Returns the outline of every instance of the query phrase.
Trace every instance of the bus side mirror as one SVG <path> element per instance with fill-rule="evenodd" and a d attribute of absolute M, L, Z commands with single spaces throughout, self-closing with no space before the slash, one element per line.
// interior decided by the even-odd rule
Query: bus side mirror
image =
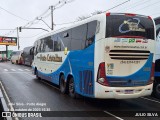
<path fill-rule="evenodd" d="M 64 52 L 65 55 L 67 55 L 68 49 L 69 48 L 65 47 Z"/>

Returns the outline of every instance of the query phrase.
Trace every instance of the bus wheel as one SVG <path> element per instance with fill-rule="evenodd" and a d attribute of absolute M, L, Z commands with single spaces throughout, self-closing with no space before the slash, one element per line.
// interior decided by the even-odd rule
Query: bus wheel
<path fill-rule="evenodd" d="M 158 84 L 158 81 L 155 85 L 155 95 L 159 100 L 160 98 L 160 81 Z"/>
<path fill-rule="evenodd" d="M 75 86 L 73 77 L 71 77 L 69 81 L 69 96 L 75 99 L 76 97 Z"/>
<path fill-rule="evenodd" d="M 36 77 L 39 81 L 41 79 L 38 75 L 38 71 L 36 69 Z"/>
<path fill-rule="evenodd" d="M 65 79 L 64 75 L 61 75 L 60 78 L 60 89 L 61 93 L 65 94 L 66 92 L 66 86 Z"/>

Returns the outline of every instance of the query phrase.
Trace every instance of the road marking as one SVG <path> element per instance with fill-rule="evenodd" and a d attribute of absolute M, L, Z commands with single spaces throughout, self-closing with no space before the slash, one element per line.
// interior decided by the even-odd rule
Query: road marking
<path fill-rule="evenodd" d="M 24 71 L 22 69 L 18 69 L 20 71 Z"/>
<path fill-rule="evenodd" d="M 30 71 L 29 69 L 25 69 L 23 70 Z"/>
<path fill-rule="evenodd" d="M 15 69 L 11 69 L 13 71 L 17 71 Z"/>
<path fill-rule="evenodd" d="M 144 97 L 140 97 L 140 98 L 145 99 L 150 101 L 155 102 L 160 104 L 160 102 L 155 100 L 149 99 Z"/>
<path fill-rule="evenodd" d="M 8 71 L 8 69 L 4 69 L 4 71 Z"/>
<path fill-rule="evenodd" d="M 5 96 L 9 106 L 10 106 L 10 110 L 8 111 L 12 111 L 15 115 L 15 112 L 13 111 L 15 111 L 12 104 L 11 103 L 11 102 L 6 92 L 6 90 L 5 90 L 3 85 L 1 81 L 0 80 L 0 85 L 3 92 Z M 15 120 L 19 120 L 17 116 L 14 117 Z"/>
<path fill-rule="evenodd" d="M 106 113 L 120 120 L 125 120 L 121 118 L 107 111 L 103 111 Z"/>
<path fill-rule="evenodd" d="M 17 72 L 19 71 L 24 72 L 22 71 L 30 72 L 30 70 L 28 69 L 10 69 L 10 71 L 8 69 L 4 69 L 3 74 L 4 72 L 8 73 L 6 72 L 11 73 L 13 72 L 9 72 L 12 71 L 19 73 Z"/>
<path fill-rule="evenodd" d="M 17 74 L 18 73 L 25 73 L 27 72 L 1 72 L 5 74 L 6 73 L 6 74 L 11 73 Z"/>

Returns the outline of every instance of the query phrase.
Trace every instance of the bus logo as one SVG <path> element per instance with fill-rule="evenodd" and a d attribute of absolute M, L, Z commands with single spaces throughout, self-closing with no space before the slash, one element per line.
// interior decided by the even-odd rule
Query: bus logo
<path fill-rule="evenodd" d="M 144 39 L 142 43 L 148 43 L 148 40 L 146 39 Z"/>
<path fill-rule="evenodd" d="M 141 40 L 136 40 L 136 43 L 141 43 L 143 41 Z"/>
<path fill-rule="evenodd" d="M 131 18 L 133 19 L 124 20 L 124 21 L 119 27 L 119 32 L 121 33 L 125 33 L 134 31 L 141 32 L 145 32 L 145 29 L 139 27 L 140 21 L 140 19 L 138 18 Z M 126 27 L 123 26 L 125 26 L 128 25 L 128 27 L 126 30 L 122 30 Z"/>
<path fill-rule="evenodd" d="M 135 39 L 129 39 L 129 43 L 135 43 Z"/>
<path fill-rule="evenodd" d="M 116 38 L 118 39 L 114 40 L 114 42 L 120 42 L 122 40 L 120 38 Z"/>
<path fill-rule="evenodd" d="M 105 47 L 105 51 L 107 54 L 110 50 L 110 47 L 108 46 Z"/>
<path fill-rule="evenodd" d="M 114 69 L 114 64 L 112 63 L 108 64 L 107 63 L 107 68 L 110 69 Z"/>
<path fill-rule="evenodd" d="M 128 39 L 122 39 L 122 43 L 128 43 Z"/>

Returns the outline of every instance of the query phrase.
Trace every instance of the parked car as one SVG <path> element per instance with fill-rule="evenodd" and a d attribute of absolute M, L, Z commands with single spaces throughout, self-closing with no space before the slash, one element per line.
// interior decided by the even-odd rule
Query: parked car
<path fill-rule="evenodd" d="M 10 60 L 12 64 L 23 64 L 22 51 L 13 51 L 11 54 L 11 60 Z"/>

